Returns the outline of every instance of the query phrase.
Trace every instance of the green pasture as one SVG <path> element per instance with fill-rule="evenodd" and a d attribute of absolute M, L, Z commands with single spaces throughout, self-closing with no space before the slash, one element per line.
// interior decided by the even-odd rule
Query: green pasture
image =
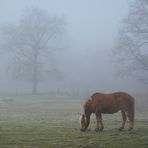
<path fill-rule="evenodd" d="M 144 109 L 136 109 L 136 115 L 135 128 L 133 132 L 127 132 L 127 124 L 125 130 L 120 133 L 117 129 L 121 123 L 121 117 L 119 113 L 112 115 L 103 115 L 104 122 L 105 128 L 103 132 L 94 132 L 95 124 L 95 118 L 93 115 L 91 118 L 91 123 L 89 129 L 85 132 L 81 132 L 79 129 L 79 125 L 78 121 L 81 104 L 80 98 L 70 97 L 58 97 L 38 96 L 8 97 L 0 97 L 0 148 L 148 148 L 148 124 L 147 111 Z"/>

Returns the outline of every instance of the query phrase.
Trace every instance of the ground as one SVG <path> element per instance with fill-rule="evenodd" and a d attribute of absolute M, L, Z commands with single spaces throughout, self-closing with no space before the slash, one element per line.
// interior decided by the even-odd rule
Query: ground
<path fill-rule="evenodd" d="M 148 148 L 148 118 L 147 114 L 148 112 L 146 108 L 137 108 L 136 111 L 135 128 L 133 132 L 127 132 L 128 124 L 127 122 L 126 127 L 121 133 L 117 130 L 121 123 L 121 117 L 120 112 L 115 114 L 109 115 L 103 115 L 103 119 L 105 128 L 103 132 L 95 132 L 95 118 L 93 115 L 91 118 L 91 123 L 88 130 L 85 132 L 80 132 L 79 127 L 78 119 L 82 101 L 78 97 L 76 98 L 71 96 L 67 97 L 47 96 L 1 96 L 0 99 L 0 148 L 128 148 L 126 147 L 135 148 Z"/>

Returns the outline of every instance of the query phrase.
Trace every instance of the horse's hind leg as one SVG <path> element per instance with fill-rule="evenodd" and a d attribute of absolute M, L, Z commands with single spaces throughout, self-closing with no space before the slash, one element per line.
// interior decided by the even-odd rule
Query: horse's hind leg
<path fill-rule="evenodd" d="M 131 131 L 133 129 L 134 121 L 134 117 L 132 113 L 128 112 L 126 112 L 126 115 L 129 121 L 129 126 L 128 131 Z"/>
<path fill-rule="evenodd" d="M 122 110 L 121 109 L 122 119 L 123 119 L 121 127 L 119 129 L 120 131 L 124 129 L 125 124 L 127 117 L 126 119 L 126 115 L 124 111 Z"/>

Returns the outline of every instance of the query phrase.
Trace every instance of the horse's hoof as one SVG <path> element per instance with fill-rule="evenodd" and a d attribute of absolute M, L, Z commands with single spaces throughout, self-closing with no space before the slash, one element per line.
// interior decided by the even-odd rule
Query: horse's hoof
<path fill-rule="evenodd" d="M 96 128 L 95 131 L 98 132 L 101 130 L 98 128 Z"/>
<path fill-rule="evenodd" d="M 128 130 L 128 131 L 132 131 L 133 129 L 131 126 Z"/>
<path fill-rule="evenodd" d="M 121 127 L 117 130 L 121 131 L 125 128 Z"/>
<path fill-rule="evenodd" d="M 80 129 L 80 131 L 85 132 L 85 129 Z"/>
<path fill-rule="evenodd" d="M 102 127 L 101 126 L 100 131 L 103 131 L 104 127 Z"/>

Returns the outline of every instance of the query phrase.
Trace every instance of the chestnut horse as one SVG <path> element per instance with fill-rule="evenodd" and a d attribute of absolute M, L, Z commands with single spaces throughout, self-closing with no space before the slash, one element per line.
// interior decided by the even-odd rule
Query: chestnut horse
<path fill-rule="evenodd" d="M 96 116 L 96 121 L 97 125 L 96 127 L 96 131 L 102 131 L 104 127 L 103 125 L 102 118 L 102 113 L 106 114 L 110 114 L 115 113 L 120 110 L 121 110 L 122 116 L 123 121 L 121 127 L 118 129 L 120 130 L 124 129 L 125 124 L 127 117 L 129 121 L 129 127 L 128 129 L 129 131 L 133 129 L 134 119 L 134 98 L 130 95 L 124 92 L 117 92 L 115 93 L 108 94 L 100 93 L 95 93 L 87 99 L 82 108 L 82 111 L 80 117 L 80 129 L 81 131 L 85 131 L 89 125 L 90 121 L 90 116 L 93 112 Z"/>

